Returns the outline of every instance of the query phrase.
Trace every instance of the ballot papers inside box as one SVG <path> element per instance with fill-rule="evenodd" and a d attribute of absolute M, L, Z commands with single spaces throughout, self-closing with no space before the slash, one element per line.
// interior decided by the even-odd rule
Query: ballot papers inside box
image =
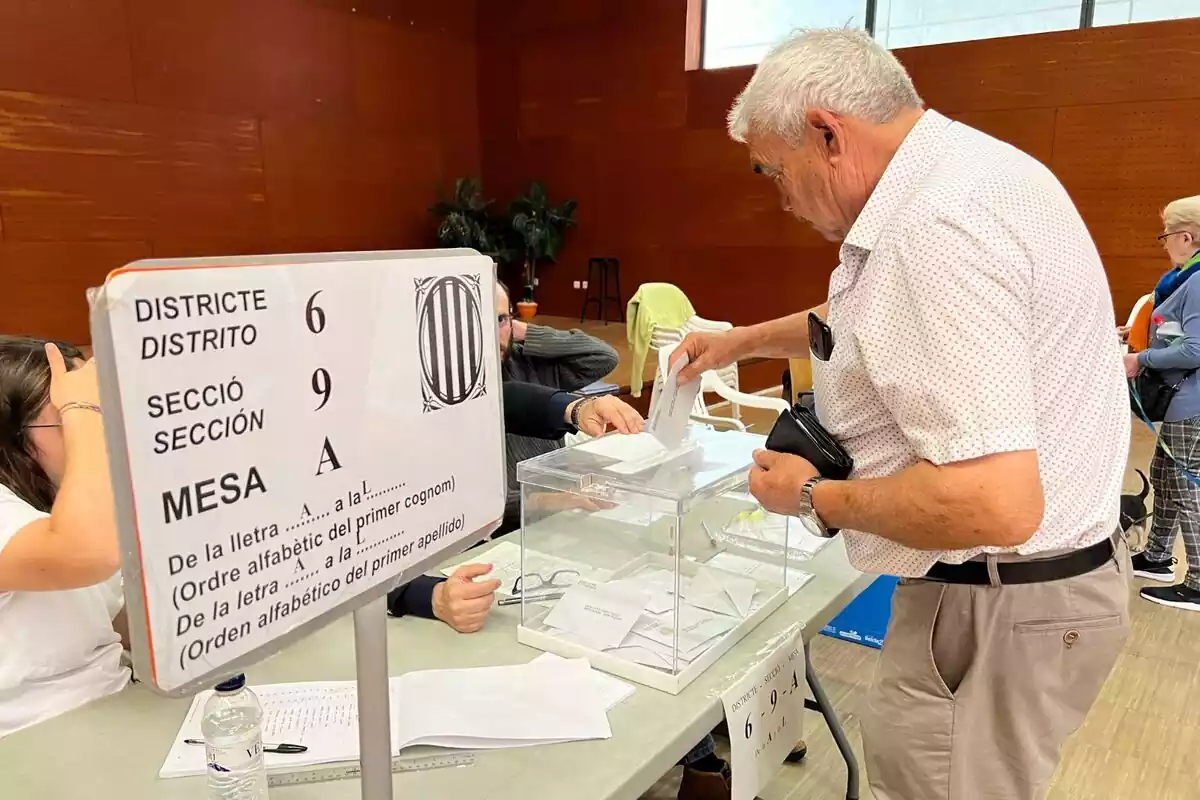
<path fill-rule="evenodd" d="M 754 452 L 765 444 L 762 436 L 690 427 L 679 446 L 668 449 L 646 437 L 610 435 L 519 463 L 517 473 L 522 493 L 520 585 L 510 594 L 520 602 L 519 641 L 565 657 L 586 657 L 594 667 L 669 693 L 678 693 L 796 591 L 801 591 L 809 576 L 790 561 L 785 518 L 780 548 L 744 547 L 721 533 L 747 510 L 746 483 Z"/>

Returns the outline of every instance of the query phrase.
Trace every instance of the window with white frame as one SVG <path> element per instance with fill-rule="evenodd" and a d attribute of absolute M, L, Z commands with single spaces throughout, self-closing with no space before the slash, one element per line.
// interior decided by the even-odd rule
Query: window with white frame
<path fill-rule="evenodd" d="M 762 60 L 771 47 L 788 37 L 793 31 L 800 28 L 852 26 L 862 28 L 865 23 L 865 8 L 863 0 L 705 0 L 704 16 L 703 68 L 708 69 L 755 64 Z"/>
<path fill-rule="evenodd" d="M 1093 21 L 1094 26 L 1108 26 L 1133 23 L 1177 19 L 1200 16 L 1200 0 L 1096 0 Z"/>
<path fill-rule="evenodd" d="M 1072 29 L 1080 26 L 1081 10 L 1079 0 L 963 0 L 878 0 L 875 10 L 873 34 L 878 40 L 890 49 Z"/>
<path fill-rule="evenodd" d="M 882 43 L 891 49 L 1090 27 L 1200 17 L 1200 0 L 704 0 L 694 6 L 701 9 L 702 34 L 699 64 L 693 62 L 688 67 L 710 69 L 757 64 L 774 44 L 780 42 L 797 29 L 847 26 L 867 29 Z"/>

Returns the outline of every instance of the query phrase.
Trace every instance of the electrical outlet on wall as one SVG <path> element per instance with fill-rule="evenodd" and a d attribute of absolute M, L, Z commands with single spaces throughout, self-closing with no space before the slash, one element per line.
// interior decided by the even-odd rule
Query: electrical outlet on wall
<path fill-rule="evenodd" d="M 533 285 L 536 287 L 540 285 L 540 278 L 535 277 L 533 280 Z"/>
<path fill-rule="evenodd" d="M 588 280 L 587 282 L 586 280 L 581 282 L 582 284 L 582 289 L 586 290 L 588 287 Z"/>
<path fill-rule="evenodd" d="M 581 285 L 581 281 L 576 280 L 573 284 L 573 288 L 577 290 L 581 289 L 582 287 Z"/>

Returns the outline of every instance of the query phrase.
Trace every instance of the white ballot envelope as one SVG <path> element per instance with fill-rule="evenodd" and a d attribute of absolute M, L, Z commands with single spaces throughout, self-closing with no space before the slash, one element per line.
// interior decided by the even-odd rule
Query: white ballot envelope
<path fill-rule="evenodd" d="M 571 633 L 578 639 L 594 649 L 601 650 L 620 645 L 640 617 L 650 599 L 644 592 L 630 590 L 608 584 L 600 584 L 595 589 L 580 582 L 567 591 L 545 618 L 546 625 Z"/>
<path fill-rule="evenodd" d="M 670 345 L 659 350 L 659 372 L 666 377 L 654 403 L 647 429 L 667 449 L 677 448 L 683 441 L 695 401 L 700 389 L 700 380 L 695 380 L 681 387 L 678 382 L 678 374 L 689 362 L 686 354 L 675 364 L 674 368 L 668 369 L 668 362 L 677 345 Z"/>

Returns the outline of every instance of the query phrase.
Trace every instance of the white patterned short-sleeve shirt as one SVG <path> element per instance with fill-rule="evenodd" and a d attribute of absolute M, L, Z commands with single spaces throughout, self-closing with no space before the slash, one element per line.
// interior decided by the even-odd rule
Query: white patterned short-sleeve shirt
<path fill-rule="evenodd" d="M 1036 450 L 1046 506 L 1042 525 L 1031 539 L 1014 550 L 1022 554 L 1086 547 L 1114 532 L 1129 439 L 1130 412 L 1110 293 L 1097 249 L 1067 193 L 1048 169 L 1018 149 L 927 110 L 902 144 L 844 242 L 829 288 L 829 320 L 835 345 L 829 362 L 812 361 L 818 416 L 854 457 L 854 478 L 883 478 L 922 460 L 942 465 L 1004 452 Z M 861 570 L 911 577 L 921 576 L 938 560 L 955 564 L 998 548 L 940 551 L 915 550 L 866 532 L 843 531 L 851 562 Z"/>

